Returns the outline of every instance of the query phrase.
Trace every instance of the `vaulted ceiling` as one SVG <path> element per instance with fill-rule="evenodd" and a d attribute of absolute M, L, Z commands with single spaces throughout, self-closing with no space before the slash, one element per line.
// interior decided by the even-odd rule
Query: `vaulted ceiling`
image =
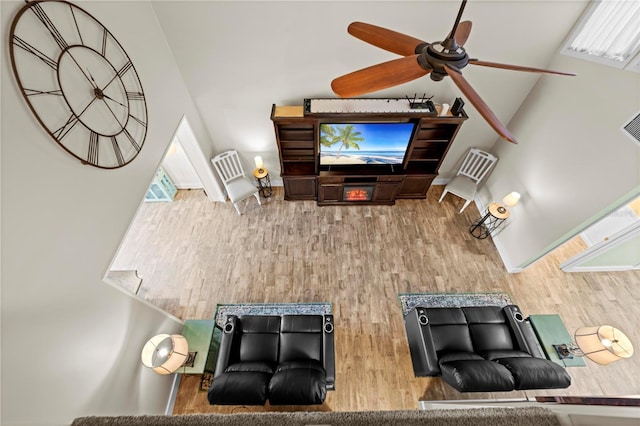
<path fill-rule="evenodd" d="M 332 79 L 349 72 L 399 57 L 354 38 L 346 32 L 349 22 L 361 21 L 392 29 L 429 42 L 441 40 L 450 32 L 461 2 L 451 1 L 191 1 L 154 2 L 153 7 L 180 69 L 218 150 L 235 147 L 248 154 L 262 153 L 273 168 L 277 162 L 273 132 L 269 117 L 270 105 L 301 105 L 303 98 L 336 97 L 330 86 Z M 465 46 L 470 56 L 483 60 L 543 68 L 547 67 L 587 5 L 588 1 L 501 1 L 469 0 L 463 18 L 473 22 L 473 29 Z M 465 77 L 506 125 L 539 78 L 538 74 L 468 66 L 464 71 Z M 439 83 L 423 77 L 406 84 L 366 95 L 372 97 L 434 96 L 434 101 L 451 103 L 460 93 L 448 77 Z M 496 134 L 471 106 L 467 105 L 466 110 L 470 118 L 458 136 L 458 152 L 470 145 L 489 147 L 497 140 Z"/>

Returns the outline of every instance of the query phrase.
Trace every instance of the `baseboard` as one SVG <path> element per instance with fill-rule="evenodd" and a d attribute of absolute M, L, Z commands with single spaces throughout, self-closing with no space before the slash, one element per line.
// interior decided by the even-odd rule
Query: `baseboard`
<path fill-rule="evenodd" d="M 633 266 L 580 266 L 576 267 L 572 267 L 570 272 L 618 272 L 634 270 Z"/>
<path fill-rule="evenodd" d="M 433 182 L 432 180 L 432 185 L 441 185 L 443 186 L 447 184 L 450 180 L 451 179 L 442 178 L 438 176 L 439 177 L 434 178 Z"/>
<path fill-rule="evenodd" d="M 174 372 L 174 379 L 172 385 L 171 390 L 165 411 L 164 415 L 172 415 L 174 408 L 176 400 L 180 382 L 183 375 Z"/>

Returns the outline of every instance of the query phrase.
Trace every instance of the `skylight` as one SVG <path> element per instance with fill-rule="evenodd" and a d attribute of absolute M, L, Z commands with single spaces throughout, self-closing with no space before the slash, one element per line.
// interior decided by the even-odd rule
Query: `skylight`
<path fill-rule="evenodd" d="M 568 55 L 609 65 L 619 68 L 625 68 L 634 58 L 640 50 L 640 2 L 636 0 L 605 0 L 601 1 L 593 1 L 578 25 L 574 30 L 563 48 L 562 53 Z"/>

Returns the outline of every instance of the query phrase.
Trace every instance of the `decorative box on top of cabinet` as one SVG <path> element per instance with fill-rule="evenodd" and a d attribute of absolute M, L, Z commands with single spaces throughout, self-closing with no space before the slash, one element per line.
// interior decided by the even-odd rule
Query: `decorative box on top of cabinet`
<path fill-rule="evenodd" d="M 145 196 L 144 201 L 147 202 L 168 202 L 173 201 L 177 192 L 177 188 L 169 176 L 162 167 L 159 167 L 151 184 Z"/>

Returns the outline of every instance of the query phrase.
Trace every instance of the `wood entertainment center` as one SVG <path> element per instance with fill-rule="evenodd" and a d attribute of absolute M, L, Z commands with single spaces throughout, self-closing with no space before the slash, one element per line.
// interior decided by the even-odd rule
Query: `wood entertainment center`
<path fill-rule="evenodd" d="M 424 199 L 433 179 L 437 176 L 439 167 L 462 124 L 468 117 L 462 109 L 457 117 L 450 114 L 439 117 L 438 111 L 410 108 L 407 99 L 325 99 L 315 100 L 305 99 L 304 106 L 272 106 L 271 117 L 274 125 L 284 189 L 284 200 L 316 200 L 318 205 L 394 204 L 396 199 Z M 353 123 L 357 122 L 405 122 L 416 123 L 416 127 L 407 149 L 402 164 L 394 165 L 383 164 L 339 167 L 319 166 L 319 128 L 322 123 Z"/>

